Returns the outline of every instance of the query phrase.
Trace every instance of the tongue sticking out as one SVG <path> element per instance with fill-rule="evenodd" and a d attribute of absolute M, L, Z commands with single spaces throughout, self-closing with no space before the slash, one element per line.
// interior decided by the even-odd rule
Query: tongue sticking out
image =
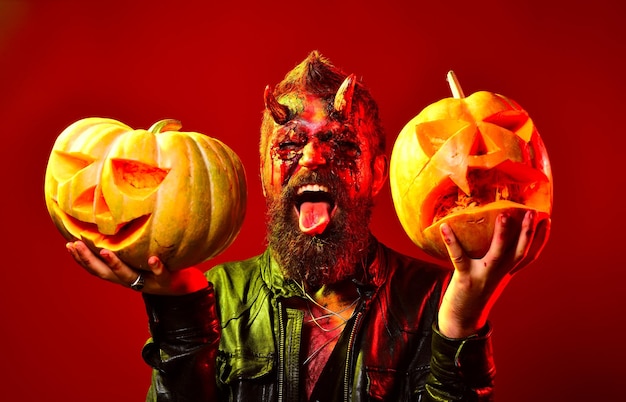
<path fill-rule="evenodd" d="M 299 219 L 299 226 L 301 231 L 306 234 L 313 235 L 322 234 L 330 221 L 329 212 L 330 208 L 330 204 L 326 202 L 305 202 L 300 206 Z"/>

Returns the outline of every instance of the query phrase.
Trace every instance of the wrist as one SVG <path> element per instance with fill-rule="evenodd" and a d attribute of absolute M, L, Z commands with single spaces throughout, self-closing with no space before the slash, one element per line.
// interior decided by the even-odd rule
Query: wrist
<path fill-rule="evenodd" d="M 438 314 L 438 328 L 441 334 L 448 338 L 455 339 L 465 338 L 479 332 L 487 323 L 487 313 L 483 312 L 475 316 L 468 314 L 464 314 L 461 312 L 454 312 L 442 306 Z"/>

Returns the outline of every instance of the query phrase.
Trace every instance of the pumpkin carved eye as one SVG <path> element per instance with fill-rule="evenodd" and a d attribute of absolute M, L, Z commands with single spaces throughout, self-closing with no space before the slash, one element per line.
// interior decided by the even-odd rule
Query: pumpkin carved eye
<path fill-rule="evenodd" d="M 523 135 L 524 131 L 521 131 L 522 127 L 529 121 L 529 117 L 527 113 L 520 111 L 508 111 L 497 112 L 490 116 L 486 116 L 483 121 L 493 124 L 508 130 L 512 132 L 518 132 Z M 523 138 L 528 142 L 529 138 Z"/>
<path fill-rule="evenodd" d="M 552 207 L 552 177 L 547 153 L 539 134 L 527 113 L 515 102 L 501 95 L 481 90 L 469 96 L 443 99 L 426 107 L 404 127 L 398 136 L 392 152 L 390 164 L 390 182 L 395 209 L 403 227 L 413 242 L 430 254 L 447 260 L 447 251 L 439 233 L 439 227 L 444 221 L 450 225 L 464 249 L 472 257 L 479 258 L 485 254 L 491 241 L 495 219 L 499 213 L 507 211 L 512 218 L 520 221 L 527 210 L 535 210 L 542 220 L 550 216 Z"/>
<path fill-rule="evenodd" d="M 89 155 L 73 152 L 71 153 L 57 150 L 51 153 L 49 161 L 49 174 L 59 183 L 59 187 L 65 185 L 76 177 L 81 172 L 85 170 L 94 163 L 95 159 Z M 75 195 L 71 206 L 65 203 L 64 207 L 68 210 L 73 210 L 84 213 L 93 207 L 95 185 L 90 185 Z M 59 202 L 56 190 L 48 196 L 55 202 Z M 58 188 L 51 188 L 55 190 Z"/>
<path fill-rule="evenodd" d="M 53 151 L 50 158 L 52 170 L 51 172 L 56 178 L 60 182 L 66 181 L 74 177 L 77 173 L 93 163 L 94 159 L 93 157 L 79 153 L 69 153 L 61 151 Z"/>
<path fill-rule="evenodd" d="M 133 196 L 138 196 L 142 197 L 156 191 L 167 175 L 169 171 L 158 167 L 137 161 L 121 159 L 112 159 L 111 163 L 114 181 L 120 191 Z"/>

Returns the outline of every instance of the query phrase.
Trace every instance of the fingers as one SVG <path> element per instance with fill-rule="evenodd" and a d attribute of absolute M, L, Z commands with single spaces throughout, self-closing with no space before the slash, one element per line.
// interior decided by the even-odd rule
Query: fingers
<path fill-rule="evenodd" d="M 100 256 L 115 277 L 110 279 L 113 282 L 128 287 L 137 280 L 139 273 L 129 267 L 120 260 L 117 255 L 109 250 L 104 249 L 100 251 Z"/>
<path fill-rule="evenodd" d="M 159 258 L 155 256 L 151 256 L 148 260 L 148 266 L 153 274 L 157 277 L 167 272 L 164 265 Z"/>
<path fill-rule="evenodd" d="M 513 274 L 536 259 L 546 243 L 549 233 L 550 223 L 550 219 L 543 219 L 539 222 L 538 216 L 536 211 L 530 210 L 525 213 L 522 223 L 517 222 L 509 216 L 503 215 L 499 217 L 494 231 L 494 235 L 490 249 L 486 257 L 489 257 L 490 263 L 496 266 L 500 266 L 507 270 L 509 274 Z"/>
<path fill-rule="evenodd" d="M 509 214 L 500 214 L 497 218 L 490 247 L 486 256 L 494 263 L 497 263 L 502 260 L 508 255 L 511 260 L 515 259 L 510 257 L 510 250 L 517 242 L 513 239 L 517 238 L 517 234 L 519 229 L 519 225 Z"/>
<path fill-rule="evenodd" d="M 525 264 L 521 263 L 529 253 L 529 249 L 534 240 L 537 223 L 535 211 L 530 210 L 526 212 L 524 216 L 514 252 L 511 258 L 513 267 L 509 272 L 511 275 L 521 269 Z"/>
<path fill-rule="evenodd" d="M 125 264 L 114 252 L 104 249 L 100 250 L 99 255 L 94 254 L 82 240 L 66 243 L 66 248 L 75 261 L 91 274 L 107 281 L 129 288 L 136 282 L 141 273 L 143 281 L 143 286 L 140 290 L 146 293 L 169 295 L 185 294 L 206 288 L 207 282 L 203 272 L 195 266 L 175 271 L 169 271 L 157 256 L 148 257 L 148 265 L 149 271 L 145 270 L 138 271 Z"/>
<path fill-rule="evenodd" d="M 516 247 L 514 260 L 517 262 L 527 255 L 529 247 L 532 242 L 535 232 L 536 224 L 535 215 L 534 211 L 526 211 L 522 224 L 518 240 Z"/>
<path fill-rule="evenodd" d="M 148 266 L 150 270 L 149 276 L 151 280 L 146 283 L 145 291 L 151 293 L 158 292 L 162 289 L 167 289 L 171 287 L 171 278 L 170 271 L 167 270 L 164 265 L 159 258 L 155 256 L 151 256 L 148 260 Z"/>
<path fill-rule="evenodd" d="M 85 269 L 89 273 L 99 278 L 128 287 L 137 279 L 138 273 L 125 264 L 112 252 L 108 250 L 101 250 L 98 257 L 81 241 L 66 243 L 66 248 L 75 261 Z"/>
<path fill-rule="evenodd" d="M 94 255 L 88 247 L 81 241 L 74 242 L 70 242 L 66 244 L 66 248 L 75 261 L 91 274 L 103 279 L 108 279 L 110 276 L 110 269 L 104 262 Z"/>
<path fill-rule="evenodd" d="M 551 222 L 550 217 L 539 221 L 535 226 L 533 230 L 534 232 L 529 241 L 530 242 L 527 251 L 516 267 L 511 271 L 511 275 L 536 260 L 545 246 L 549 237 L 551 226 Z"/>
<path fill-rule="evenodd" d="M 467 257 L 461 245 L 457 240 L 455 235 L 450 227 L 447 223 L 442 223 L 440 227 L 440 233 L 445 244 L 451 261 L 456 270 L 464 267 L 463 266 L 467 261 Z"/>

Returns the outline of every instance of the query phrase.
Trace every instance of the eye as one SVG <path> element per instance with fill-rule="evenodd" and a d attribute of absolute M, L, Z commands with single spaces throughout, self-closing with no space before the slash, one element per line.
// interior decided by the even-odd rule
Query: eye
<path fill-rule="evenodd" d="M 355 158 L 361 155 L 361 150 L 359 146 L 355 141 L 345 140 L 340 140 L 342 141 L 337 141 L 337 145 L 339 152 L 348 157 Z"/>
<path fill-rule="evenodd" d="M 333 139 L 335 135 L 334 135 L 333 131 L 328 131 L 318 134 L 318 138 L 320 141 L 321 142 L 329 142 Z"/>
<path fill-rule="evenodd" d="M 292 141 L 284 141 L 286 142 L 281 142 L 278 146 L 279 150 L 282 151 L 287 151 L 297 149 L 302 147 L 303 146 L 299 143 Z"/>
<path fill-rule="evenodd" d="M 299 142 L 293 141 L 283 141 L 278 144 L 276 148 L 276 153 L 280 159 L 286 160 L 290 160 L 296 158 L 303 148 L 304 144 Z"/>
<path fill-rule="evenodd" d="M 286 126 L 282 129 L 281 129 L 276 137 L 273 147 L 273 151 L 280 159 L 287 160 L 294 159 L 306 144 L 307 139 L 305 135 L 297 129 L 297 126 Z"/>

